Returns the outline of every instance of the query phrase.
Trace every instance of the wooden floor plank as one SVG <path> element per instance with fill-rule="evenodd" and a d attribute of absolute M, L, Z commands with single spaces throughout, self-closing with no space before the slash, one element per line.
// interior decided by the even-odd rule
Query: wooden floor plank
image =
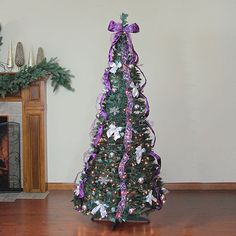
<path fill-rule="evenodd" d="M 51 190 L 48 196 L 45 200 L 17 200 L 13 203 L 0 203 L 0 236 L 95 236 L 123 236 L 127 235 L 132 236 L 209 236 L 236 236 L 236 191 L 171 191 L 167 196 L 167 201 L 161 211 L 154 213 L 150 216 L 151 224 L 140 224 L 128 223 L 120 225 L 115 231 L 111 231 L 111 223 L 92 222 L 89 216 L 82 215 L 74 210 L 71 203 L 72 195 L 72 191 Z"/>

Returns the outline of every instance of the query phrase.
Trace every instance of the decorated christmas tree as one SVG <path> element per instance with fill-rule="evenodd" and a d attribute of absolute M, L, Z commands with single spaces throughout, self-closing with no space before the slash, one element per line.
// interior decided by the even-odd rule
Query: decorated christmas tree
<path fill-rule="evenodd" d="M 84 168 L 75 187 L 73 199 L 75 209 L 85 214 L 101 219 L 105 219 L 114 222 L 119 222 L 126 221 L 130 219 L 138 219 L 143 215 L 156 210 L 160 210 L 165 202 L 167 190 L 163 187 L 164 183 L 159 175 L 161 167 L 161 159 L 153 150 L 156 139 L 155 134 L 147 119 L 149 112 L 149 107 L 147 98 L 143 94 L 143 90 L 146 84 L 146 78 L 138 65 L 138 56 L 134 49 L 131 38 L 131 33 L 135 33 L 139 32 L 139 27 L 136 23 L 128 25 L 127 20 L 127 14 L 121 14 L 121 23 L 117 23 L 113 21 L 109 22 L 108 30 L 114 33 L 112 43 L 109 51 L 108 62 L 108 66 L 105 70 L 103 77 L 105 88 L 104 92 L 100 99 L 99 108 L 93 128 L 91 146 L 87 152 L 84 159 Z"/>

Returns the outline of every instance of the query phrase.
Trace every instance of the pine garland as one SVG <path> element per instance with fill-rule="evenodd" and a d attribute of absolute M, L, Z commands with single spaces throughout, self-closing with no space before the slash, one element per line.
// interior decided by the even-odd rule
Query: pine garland
<path fill-rule="evenodd" d="M 31 67 L 25 66 L 18 72 L 14 74 L 0 74 L 0 96 L 5 97 L 6 94 L 12 94 L 16 93 L 22 89 L 28 87 L 30 83 L 37 80 L 41 77 L 46 78 L 51 80 L 51 84 L 53 88 L 53 92 L 57 90 L 60 85 L 71 91 L 75 91 L 71 86 L 71 80 L 74 76 L 72 75 L 70 71 L 60 66 L 57 61 L 57 58 L 52 58 L 48 61 L 45 59 L 37 65 Z"/>

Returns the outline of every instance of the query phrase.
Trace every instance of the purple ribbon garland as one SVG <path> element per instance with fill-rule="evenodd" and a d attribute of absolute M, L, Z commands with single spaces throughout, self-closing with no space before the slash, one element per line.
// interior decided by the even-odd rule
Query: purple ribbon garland
<path fill-rule="evenodd" d="M 83 197 L 84 199 L 84 184 L 87 179 L 88 178 L 84 178 L 84 179 L 80 181 L 79 189 L 79 193 L 78 197 L 82 199 Z"/>
<path fill-rule="evenodd" d="M 100 103 L 101 114 L 105 121 L 106 119 L 107 121 L 107 114 L 104 109 L 103 102 L 105 100 L 106 96 L 104 93 L 101 98 Z"/>
<path fill-rule="evenodd" d="M 158 165 L 155 176 L 158 176 L 160 174 L 161 164 L 161 160 L 160 156 L 157 155 L 154 151 L 150 151 L 149 154 L 151 156 L 155 159 Z"/>
<path fill-rule="evenodd" d="M 132 139 L 132 124 L 130 120 L 130 116 L 132 112 L 133 104 L 133 100 L 132 93 L 128 89 L 131 81 L 129 67 L 124 67 L 126 68 L 124 72 L 125 78 L 127 81 L 127 88 L 126 93 L 128 101 L 128 106 L 126 110 L 126 127 L 124 140 L 125 152 L 121 161 L 118 168 L 118 173 L 121 180 L 120 186 L 121 194 L 121 199 L 118 204 L 116 214 L 116 218 L 120 219 L 125 208 L 126 199 L 127 193 L 127 188 L 125 182 L 126 175 L 125 174 L 125 164 L 129 159 L 128 152 L 130 148 L 129 144 L 131 143 Z M 128 25 L 123 28 L 121 24 L 111 21 L 108 28 L 109 31 L 116 32 L 111 47 L 109 51 L 109 62 L 112 62 L 113 49 L 123 32 L 125 32 L 127 36 L 128 42 L 128 52 L 130 52 L 132 56 L 130 63 L 132 64 L 136 64 L 138 60 L 138 56 L 133 47 L 132 41 L 129 33 L 134 33 L 139 32 L 139 28 L 137 24 Z M 136 65 L 139 70 L 142 74 L 145 79 L 144 84 L 140 88 L 140 95 L 144 98 L 146 102 L 145 109 L 145 116 L 147 117 L 149 114 L 149 104 L 147 98 L 141 93 L 146 84 L 147 80 L 144 74 L 140 68 Z M 150 155 L 154 157 L 157 161 L 159 165 L 156 173 L 154 179 L 159 175 L 160 171 L 160 166 L 161 160 L 159 156 L 153 152 L 150 152 Z M 156 137 L 155 133 L 150 124 L 146 121 L 147 124 L 153 133 L 154 135 L 154 141 L 152 147 L 154 146 L 156 141 Z M 159 196 L 157 187 L 155 187 L 153 179 L 153 187 L 157 195 L 159 202 L 161 197 Z M 128 55 L 126 55 L 125 61 L 126 62 L 122 64 L 126 64 L 127 62 Z M 160 207 L 161 201 L 157 207 Z"/>
<path fill-rule="evenodd" d="M 87 171 L 89 167 L 88 162 L 89 164 L 89 161 L 94 159 L 96 157 L 96 153 L 94 152 L 90 153 L 88 153 L 90 154 L 86 157 L 84 162 L 85 166 L 84 170 Z"/>
<path fill-rule="evenodd" d="M 161 209 L 163 205 L 163 201 L 161 200 L 160 187 L 157 187 L 155 181 L 158 176 L 159 176 L 161 168 L 161 160 L 160 156 L 158 156 L 154 151 L 150 151 L 152 152 L 149 152 L 149 155 L 153 157 L 157 162 L 158 165 L 156 171 L 155 176 L 153 178 L 152 182 L 153 190 L 154 194 L 157 199 L 158 203 L 155 208 L 159 210 Z"/>
<path fill-rule="evenodd" d="M 139 92 L 140 96 L 144 98 L 145 100 L 145 117 L 147 118 L 149 115 L 150 110 L 149 107 L 149 103 L 147 98 L 142 92 L 144 88 L 146 85 L 147 81 L 146 77 L 143 72 L 139 66 L 135 65 L 141 73 L 143 76 L 145 80 L 144 84 L 141 86 Z M 147 125 L 153 134 L 154 137 L 152 145 L 152 149 L 155 145 L 156 141 L 156 136 L 155 132 L 147 120 L 145 121 Z"/>
<path fill-rule="evenodd" d="M 141 69 L 138 65 L 135 65 L 135 66 L 140 72 L 144 78 L 144 80 L 145 80 L 143 85 L 140 87 L 140 91 L 142 92 L 142 91 L 146 85 L 147 81 L 147 79 L 145 75 Z"/>
<path fill-rule="evenodd" d="M 126 111 L 126 126 L 124 140 L 125 153 L 124 154 L 118 168 L 118 173 L 121 180 L 120 186 L 121 192 L 121 199 L 117 206 L 116 217 L 117 219 L 121 218 L 123 212 L 125 207 L 127 192 L 127 188 L 125 182 L 126 177 L 125 170 L 125 166 L 127 162 L 129 159 L 128 153 L 130 149 L 130 144 L 132 141 L 132 122 L 130 121 L 130 117 L 132 113 L 133 105 L 133 98 L 132 93 L 128 89 L 130 85 L 131 81 L 129 68 L 125 67 L 127 68 L 124 71 L 124 76 L 127 81 L 126 88 L 126 93 L 128 101 L 128 105 Z"/>
<path fill-rule="evenodd" d="M 99 141 L 101 138 L 103 129 L 103 125 L 101 123 L 98 128 L 97 134 L 96 135 L 94 139 L 94 142 L 93 143 L 96 148 Z"/>
<path fill-rule="evenodd" d="M 79 186 L 79 192 L 78 197 L 82 199 L 84 196 L 84 184 L 87 179 L 88 178 L 84 178 L 84 179 L 80 181 Z M 75 178 L 74 183 L 74 188 L 77 188 L 77 184 L 76 184 L 78 176 L 81 172 L 78 172 Z M 81 208 L 78 208 L 79 211 Z"/>
<path fill-rule="evenodd" d="M 110 94 L 111 88 L 111 84 L 109 78 L 109 68 L 107 68 L 104 73 L 103 78 L 104 83 L 107 94 Z"/>
<path fill-rule="evenodd" d="M 154 139 L 153 137 L 153 142 L 151 146 L 153 148 L 155 146 L 156 140 L 156 136 L 155 132 L 150 124 L 146 119 L 145 122 L 151 131 L 152 131 L 153 135 Z"/>
<path fill-rule="evenodd" d="M 145 117 L 147 118 L 149 115 L 149 110 L 150 112 L 149 107 L 149 105 L 147 97 L 140 92 L 139 91 L 140 96 L 144 98 L 145 100 Z"/>
<path fill-rule="evenodd" d="M 141 69 L 138 65 L 135 65 L 135 66 L 140 72 L 144 78 L 145 81 L 144 82 L 142 86 L 140 87 L 139 92 L 139 93 L 145 100 L 146 105 L 145 106 L 145 116 L 148 117 L 150 109 L 149 111 L 149 105 L 147 97 L 142 93 L 145 86 L 146 86 L 147 80 L 146 76 L 145 75 Z"/>
<path fill-rule="evenodd" d="M 124 142 L 125 151 L 118 168 L 118 173 L 121 180 L 120 187 L 121 195 L 121 199 L 117 206 L 116 215 L 117 219 L 121 218 L 123 212 L 125 208 L 126 199 L 127 193 L 127 188 L 125 182 L 126 177 L 125 170 L 125 166 L 129 158 L 128 153 L 130 149 L 130 144 L 132 140 L 132 124 L 130 120 L 130 117 L 132 113 L 133 105 L 133 98 L 132 94 L 129 90 L 130 84 L 131 82 L 130 71 L 129 67 L 124 67 L 123 71 L 124 73 L 124 77 L 127 82 L 126 83 L 127 106 L 126 113 L 126 125 L 124 139 L 123 144 Z M 122 55 L 122 64 L 127 64 L 128 54 L 130 53 L 132 57 L 130 63 L 132 64 L 137 63 L 138 59 L 138 55 L 134 50 L 131 38 L 129 33 L 135 33 L 139 32 L 139 28 L 137 24 L 126 25 L 124 28 L 121 23 L 117 23 L 113 21 L 111 21 L 107 29 L 112 32 L 116 32 L 109 52 L 109 63 L 112 63 L 113 49 L 122 34 L 125 33 L 127 37 L 127 41 L 126 50 L 124 50 L 124 55 Z"/>
<path fill-rule="evenodd" d="M 103 104 L 104 101 L 107 95 L 109 95 L 111 91 L 111 84 L 109 78 L 109 68 L 107 68 L 104 73 L 103 78 L 103 82 L 105 86 L 106 94 L 103 94 L 100 101 L 100 106 L 101 114 L 105 121 L 106 119 L 107 121 L 107 114 L 104 109 Z"/>
<path fill-rule="evenodd" d="M 146 76 L 145 75 L 139 66 L 135 65 L 143 76 L 145 80 L 143 85 L 140 87 L 140 91 L 139 92 L 140 96 L 144 98 L 145 100 L 145 117 L 147 118 L 149 115 L 150 110 L 149 107 L 149 103 L 147 98 L 142 92 L 145 86 L 146 86 L 147 80 Z M 155 132 L 152 127 L 147 120 L 145 121 L 147 125 L 153 134 L 154 137 L 153 142 L 151 147 L 153 148 L 155 146 L 156 140 L 156 136 Z"/>

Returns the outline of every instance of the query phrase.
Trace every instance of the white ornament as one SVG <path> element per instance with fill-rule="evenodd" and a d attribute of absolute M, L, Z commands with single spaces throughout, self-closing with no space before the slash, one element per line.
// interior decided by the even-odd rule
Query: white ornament
<path fill-rule="evenodd" d="M 138 180 L 138 183 L 142 184 L 144 182 L 144 178 L 142 177 L 141 176 Z"/>
<path fill-rule="evenodd" d="M 141 145 L 137 147 L 135 152 L 136 156 L 136 160 L 137 164 L 140 164 L 142 158 L 142 154 L 146 151 L 146 149 L 141 147 Z"/>
<path fill-rule="evenodd" d="M 133 97 L 138 97 L 139 95 L 139 91 L 137 86 L 135 86 L 135 85 L 132 81 L 130 85 L 130 86 L 132 89 L 132 93 Z"/>
<path fill-rule="evenodd" d="M 110 180 L 108 178 L 104 177 L 100 177 L 98 181 L 99 182 L 102 184 L 107 184 Z"/>
<path fill-rule="evenodd" d="M 163 193 L 164 194 L 170 193 L 169 192 L 169 190 L 163 187 L 161 189 Z"/>
<path fill-rule="evenodd" d="M 84 161 L 86 164 L 89 160 L 91 156 L 91 151 L 88 150 L 84 155 Z"/>
<path fill-rule="evenodd" d="M 135 210 L 135 208 L 130 208 L 129 210 L 129 214 L 133 214 Z"/>
<path fill-rule="evenodd" d="M 115 115 L 119 113 L 119 108 L 118 107 L 114 107 L 110 109 L 110 113 L 113 113 Z"/>
<path fill-rule="evenodd" d="M 112 152 L 108 155 L 110 155 L 110 157 L 114 157 L 115 154 Z"/>
<path fill-rule="evenodd" d="M 102 218 L 103 218 L 107 216 L 106 208 L 109 207 L 105 204 L 103 204 L 98 201 L 96 201 L 94 202 L 98 205 L 91 211 L 91 214 L 95 215 L 99 210 Z"/>
<path fill-rule="evenodd" d="M 137 131 L 133 128 L 132 129 L 132 130 L 136 135 Z"/>
<path fill-rule="evenodd" d="M 78 196 L 79 196 L 80 192 L 80 186 L 78 184 L 76 188 L 74 191 L 75 195 Z"/>
<path fill-rule="evenodd" d="M 110 69 L 111 67 L 110 72 L 114 74 L 115 74 L 118 68 L 119 68 L 123 65 L 119 62 L 120 63 L 116 63 L 112 62 L 110 65 Z"/>
<path fill-rule="evenodd" d="M 149 193 L 146 197 L 146 202 L 147 202 L 151 205 L 152 205 L 152 201 L 157 202 L 157 199 L 152 195 L 152 191 L 151 189 Z"/>
<path fill-rule="evenodd" d="M 114 135 L 114 139 L 115 141 L 121 137 L 120 132 L 123 128 L 121 127 L 117 127 L 113 124 L 112 123 L 109 127 L 109 130 L 107 132 L 107 137 L 109 138 L 113 135 Z"/>

